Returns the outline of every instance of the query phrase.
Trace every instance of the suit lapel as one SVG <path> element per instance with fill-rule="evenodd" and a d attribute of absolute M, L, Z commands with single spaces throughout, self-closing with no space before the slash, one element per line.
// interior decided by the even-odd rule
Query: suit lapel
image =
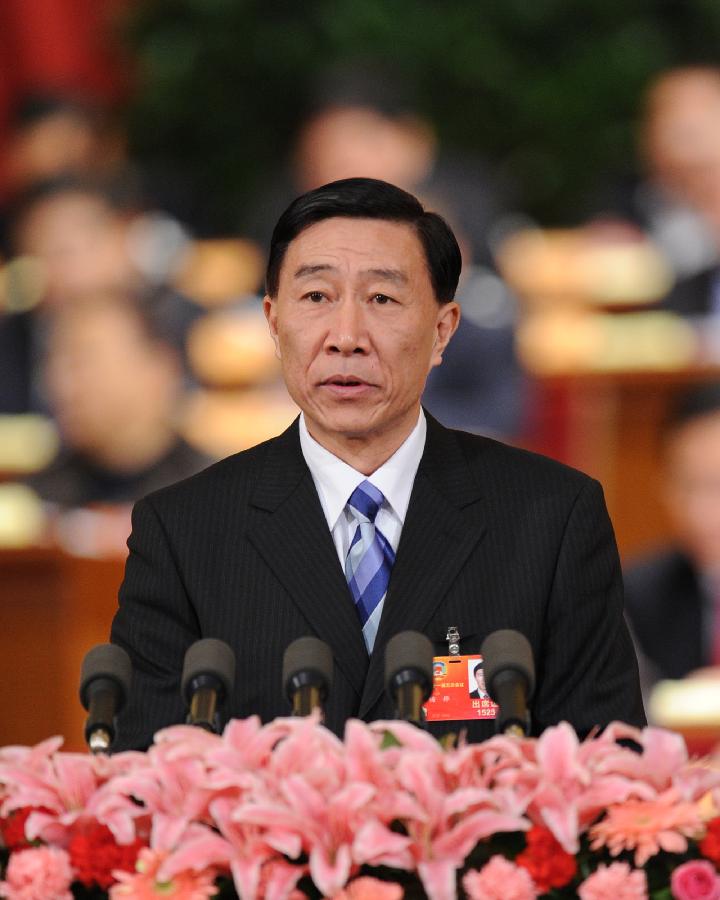
<path fill-rule="evenodd" d="M 261 475 L 251 500 L 252 512 L 247 536 L 302 612 L 315 635 L 329 644 L 337 663 L 358 694 L 362 694 L 369 661 L 359 621 L 311 475 L 303 459 L 296 421 L 287 431 L 270 444 Z"/>
<path fill-rule="evenodd" d="M 417 473 L 375 644 L 359 711 L 361 717 L 366 716 L 380 699 L 384 689 L 384 650 L 388 640 L 399 631 L 410 630 L 423 631 L 484 532 L 485 527 L 479 487 L 475 482 L 454 433 L 444 428 L 427 414 L 428 427 L 425 450 Z"/>

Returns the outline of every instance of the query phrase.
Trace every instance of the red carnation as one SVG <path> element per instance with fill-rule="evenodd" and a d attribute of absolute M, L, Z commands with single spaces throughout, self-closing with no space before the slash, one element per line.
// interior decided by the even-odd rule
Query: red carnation
<path fill-rule="evenodd" d="M 539 893 L 545 893 L 554 888 L 565 887 L 576 874 L 577 864 L 574 856 L 565 852 L 551 832 L 542 826 L 533 826 L 526 835 L 527 848 L 517 856 L 516 863 L 528 871 L 536 885 Z"/>
<path fill-rule="evenodd" d="M 716 817 L 707 824 L 707 830 L 706 835 L 699 843 L 700 852 L 708 859 L 720 867 L 720 817 Z"/>
<path fill-rule="evenodd" d="M 23 807 L 23 808 L 12 811 L 8 817 L 0 819 L 0 836 L 5 847 L 12 851 L 21 849 L 30 846 L 31 842 L 26 838 L 25 831 L 25 825 L 28 818 L 33 812 L 44 812 L 48 813 L 51 811 L 43 807 Z"/>
<path fill-rule="evenodd" d="M 107 827 L 98 823 L 93 823 L 84 826 L 73 835 L 67 848 L 77 880 L 89 887 L 95 885 L 107 890 L 115 881 L 111 873 L 116 869 L 133 872 L 139 851 L 145 845 L 139 840 L 135 840 L 132 844 L 124 845 L 117 844 L 113 835 Z"/>

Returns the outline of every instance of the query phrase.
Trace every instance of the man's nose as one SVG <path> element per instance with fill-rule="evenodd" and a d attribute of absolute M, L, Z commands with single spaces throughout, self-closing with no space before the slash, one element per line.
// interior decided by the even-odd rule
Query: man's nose
<path fill-rule="evenodd" d="M 326 339 L 325 348 L 327 352 L 344 354 L 363 353 L 369 352 L 369 341 L 362 306 L 352 298 L 340 300 L 332 311 L 330 325 Z"/>

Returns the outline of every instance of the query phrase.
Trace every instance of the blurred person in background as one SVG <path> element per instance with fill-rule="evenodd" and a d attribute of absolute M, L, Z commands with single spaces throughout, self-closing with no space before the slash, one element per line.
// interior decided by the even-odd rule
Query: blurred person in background
<path fill-rule="evenodd" d="M 12 231 L 16 203 L 38 186 L 65 177 L 92 180 L 115 186 L 116 194 L 131 192 L 142 199 L 142 208 L 163 211 L 170 219 L 192 226 L 203 214 L 189 177 L 168 164 L 154 165 L 146 161 L 141 164 L 128 156 L 125 126 L 118 113 L 94 99 L 73 94 L 47 93 L 26 95 L 19 100 L 10 123 L 6 146 L 0 159 L 3 194 L 0 210 L 0 257 L 9 257 L 13 251 Z"/>
<path fill-rule="evenodd" d="M 250 208 L 244 223 L 244 232 L 267 248 L 276 218 L 296 194 L 342 178 L 361 176 L 384 180 L 439 203 L 465 235 L 472 257 L 478 264 L 492 265 L 490 237 L 493 228 L 507 210 L 509 186 L 481 157 L 451 153 L 441 146 L 433 123 L 418 112 L 412 87 L 404 78 L 385 64 L 369 60 L 358 60 L 336 64 L 321 71 L 311 90 L 306 113 L 298 127 L 287 170 L 277 175 L 259 195 L 259 204 Z"/>
<path fill-rule="evenodd" d="M 638 230 L 647 234 L 662 252 L 676 279 L 684 279 L 711 266 L 718 260 L 717 242 L 703 209 L 709 176 L 716 168 L 720 131 L 720 69 L 712 66 L 686 66 L 663 71 L 647 84 L 638 117 L 637 132 L 640 169 L 605 185 L 591 201 L 591 220 L 624 227 L 626 239 Z"/>
<path fill-rule="evenodd" d="M 702 667 L 720 664 L 720 383 L 713 383 L 684 393 L 678 398 L 666 422 L 662 446 L 665 469 L 665 499 L 675 534 L 674 544 L 627 567 L 624 573 L 626 593 L 626 611 L 639 649 L 648 665 L 646 688 L 657 678 L 681 678 Z"/>
<path fill-rule="evenodd" d="M 114 167 L 117 156 L 117 145 L 105 135 L 102 112 L 96 105 L 80 98 L 51 94 L 27 95 L 18 101 L 9 125 L 9 131 L 4 149 L 2 179 L 4 192 L 0 206 L 0 263 L 9 260 L 16 251 L 12 235 L 21 197 L 35 190 L 37 185 L 65 176 L 81 177 L 96 176 Z M 24 314 L 24 301 L 7 294 L 0 298 L 0 413 L 21 413 L 37 408 L 33 385 L 34 355 L 32 317 Z"/>
<path fill-rule="evenodd" d="M 261 206 L 252 211 L 245 225 L 250 236 L 267 245 L 274 222 L 294 195 L 346 177 L 364 176 L 386 181 L 416 194 L 442 212 L 457 234 L 463 254 L 463 274 L 457 295 L 464 314 L 454 340 L 444 355 L 444 364 L 431 372 L 422 404 L 444 425 L 477 433 L 488 433 L 511 440 L 519 438 L 524 430 L 527 382 L 515 354 L 514 335 L 517 311 L 515 299 L 495 270 L 491 246 L 493 230 L 506 213 L 507 187 L 482 159 L 446 153 L 440 146 L 433 125 L 417 112 L 409 85 L 385 66 L 346 62 L 324 71 L 317 80 L 308 113 L 297 132 L 290 170 L 267 191 Z"/>
<path fill-rule="evenodd" d="M 53 303 L 82 291 L 116 287 L 163 286 L 188 241 L 180 226 L 173 227 L 172 220 L 158 220 L 155 213 L 147 208 L 146 200 L 131 179 L 104 179 L 63 176 L 37 185 L 23 196 L 18 206 L 13 232 L 15 255 L 32 257 L 40 263 L 44 285 L 44 300 Z"/>
<path fill-rule="evenodd" d="M 181 349 L 188 329 L 201 312 L 197 306 L 172 288 L 163 280 L 167 272 L 165 247 L 157 247 L 158 267 L 153 271 L 152 235 L 142 228 L 142 207 L 131 187 L 123 182 L 108 183 L 102 180 L 65 176 L 33 186 L 19 202 L 13 230 L 15 256 L 33 261 L 31 278 L 15 286 L 16 293 L 29 295 L 17 301 L 17 310 L 0 314 L 0 412 L 47 411 L 47 402 L 39 364 L 46 338 L 46 320 L 49 312 L 76 296 L 106 291 L 136 290 L 150 293 L 164 323 L 165 336 Z"/>
<path fill-rule="evenodd" d="M 491 434 L 511 441 L 522 438 L 526 427 L 529 386 L 529 376 L 522 370 L 515 351 L 515 328 L 518 312 L 517 301 L 503 280 L 492 269 L 472 265 L 471 248 L 460 227 L 456 226 L 451 215 L 447 215 L 459 240 L 463 261 L 463 269 L 457 295 L 463 314 L 452 342 L 444 354 L 443 365 L 430 370 L 422 400 L 424 407 L 446 426 L 475 433 Z"/>
<path fill-rule="evenodd" d="M 661 251 L 674 276 L 674 284 L 658 304 L 661 309 L 686 317 L 699 318 L 720 314 L 720 65 L 692 65 L 667 70 L 651 81 L 646 92 L 639 128 L 640 150 L 646 176 L 619 197 L 615 211 L 610 197 L 600 219 L 620 217 L 645 231 Z"/>
<path fill-rule="evenodd" d="M 153 302 L 135 294 L 115 292 L 93 293 L 54 309 L 49 320 L 45 369 L 49 407 L 61 430 L 64 448 L 54 464 L 27 481 L 43 500 L 65 507 L 133 502 L 145 494 L 201 470 L 210 461 L 192 448 L 178 435 L 177 424 L 183 385 L 183 365 L 176 347 L 166 338 L 165 323 Z"/>
<path fill-rule="evenodd" d="M 662 303 L 663 308 L 687 316 L 701 316 L 720 311 L 720 299 L 718 295 L 720 251 L 720 66 L 691 66 L 666 71 L 652 83 L 647 93 L 642 128 L 642 148 L 650 179 L 636 192 L 649 234 L 660 247 L 675 272 L 677 283 Z"/>
<path fill-rule="evenodd" d="M 58 94 L 36 94 L 19 99 L 9 126 L 9 133 L 4 154 L 3 181 L 6 193 L 5 202 L 0 211 L 0 255 L 7 257 L 12 252 L 11 228 L 13 215 L 12 208 L 17 199 L 38 184 L 63 176 L 106 177 L 120 166 L 124 157 L 124 144 L 116 128 L 111 127 L 109 115 L 96 103 L 81 97 Z"/>
<path fill-rule="evenodd" d="M 16 255 L 34 258 L 40 264 L 43 287 L 43 301 L 54 305 L 79 292 L 128 286 L 139 279 L 128 250 L 126 237 L 128 225 L 137 211 L 134 198 L 124 190 L 115 190 L 105 182 L 92 179 L 65 176 L 36 185 L 22 197 L 13 231 Z"/>

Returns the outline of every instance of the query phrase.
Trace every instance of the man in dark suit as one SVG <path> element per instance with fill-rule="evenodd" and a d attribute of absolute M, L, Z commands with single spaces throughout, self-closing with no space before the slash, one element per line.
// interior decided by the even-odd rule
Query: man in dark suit
<path fill-rule="evenodd" d="M 638 652 L 647 662 L 647 683 L 642 685 L 649 690 L 657 678 L 680 679 L 712 662 L 713 602 L 704 590 L 701 573 L 691 558 L 677 547 L 671 547 L 650 555 L 629 566 L 625 573 L 627 613 L 638 648 Z"/>
<path fill-rule="evenodd" d="M 275 227 L 268 266 L 265 310 L 289 392 L 304 413 L 283 435 L 217 464 L 193 478 L 148 497 L 135 507 L 128 563 L 111 638 L 130 652 L 135 670 L 134 692 L 119 724 L 121 747 L 147 745 L 156 729 L 185 718 L 178 685 L 184 652 L 200 636 L 228 640 L 237 655 L 236 683 L 226 711 L 232 716 L 259 715 L 264 721 L 289 712 L 278 663 L 290 641 L 314 633 L 333 648 L 334 681 L 326 707 L 326 724 L 340 733 L 347 718 L 391 718 L 394 708 L 384 692 L 383 657 L 388 638 L 405 629 L 421 630 L 445 655 L 448 626 L 458 627 L 461 653 L 477 653 L 484 638 L 498 628 L 517 628 L 529 638 L 537 663 L 537 683 L 531 710 L 534 733 L 565 718 L 583 734 L 614 719 L 644 723 L 636 661 L 622 615 L 622 586 L 614 538 L 598 482 L 554 462 L 485 438 L 445 429 L 421 410 L 420 398 L 428 371 L 439 363 L 460 317 L 454 297 L 460 270 L 459 247 L 446 223 L 400 189 L 372 179 L 349 179 L 316 189 L 293 202 Z M 482 740 L 494 732 L 492 721 L 433 722 L 434 734 L 467 728 L 469 740 Z"/>
<path fill-rule="evenodd" d="M 484 668 L 482 663 L 478 663 L 473 669 L 473 675 L 476 686 L 474 690 L 470 691 L 469 695 L 471 699 L 489 699 L 489 695 L 487 691 L 484 676 Z"/>
<path fill-rule="evenodd" d="M 630 565 L 625 572 L 627 612 L 639 649 L 648 662 L 647 688 L 656 677 L 678 679 L 702 667 L 720 664 L 720 383 L 710 383 L 682 393 L 676 399 L 664 428 L 665 497 L 675 533 L 674 543 Z"/>

